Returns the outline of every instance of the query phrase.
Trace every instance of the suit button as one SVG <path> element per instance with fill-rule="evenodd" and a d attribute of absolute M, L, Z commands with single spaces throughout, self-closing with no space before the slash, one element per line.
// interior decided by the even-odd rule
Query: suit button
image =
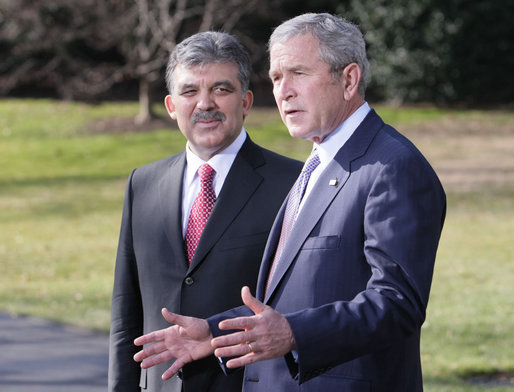
<path fill-rule="evenodd" d="M 194 279 L 192 277 L 188 276 L 189 277 L 186 277 L 185 281 L 184 281 L 186 285 L 190 286 L 191 285 L 194 283 Z"/>

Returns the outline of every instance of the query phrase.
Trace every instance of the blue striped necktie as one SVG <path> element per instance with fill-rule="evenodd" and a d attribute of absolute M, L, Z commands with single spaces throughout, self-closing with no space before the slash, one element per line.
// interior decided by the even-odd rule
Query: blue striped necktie
<path fill-rule="evenodd" d="M 305 193 L 306 187 L 312 173 L 321 162 L 316 148 L 311 153 L 304 165 L 302 170 L 290 193 L 283 219 L 280 237 L 268 278 L 266 289 L 267 290 L 273 275 L 276 269 L 286 243 L 298 214 L 300 204 Z"/>

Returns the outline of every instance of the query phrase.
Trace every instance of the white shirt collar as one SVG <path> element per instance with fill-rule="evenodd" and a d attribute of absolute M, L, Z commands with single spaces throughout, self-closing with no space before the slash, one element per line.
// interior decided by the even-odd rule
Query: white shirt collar
<path fill-rule="evenodd" d="M 312 191 L 312 189 L 324 170 L 334 158 L 337 153 L 349 139 L 371 109 L 370 108 L 367 102 L 364 102 L 355 112 L 342 123 L 319 145 L 314 143 L 313 149 L 317 149 L 320 160 L 320 164 L 318 166 L 312 173 L 308 182 L 305 193 L 300 205 L 300 210 L 303 206 L 305 201 Z"/>
<path fill-rule="evenodd" d="M 206 162 L 191 151 L 189 147 L 189 142 L 186 143 L 186 163 L 187 161 L 184 183 L 184 187 L 189 187 L 192 183 L 201 165 L 207 163 L 217 172 L 213 183 L 215 190 L 217 196 L 235 158 L 245 141 L 247 136 L 244 126 L 237 138 L 227 147 L 213 156 L 210 160 Z M 218 190 L 216 185 L 219 185 Z"/>
<path fill-rule="evenodd" d="M 324 168 L 335 156 L 340 149 L 348 140 L 367 115 L 371 109 L 368 103 L 364 102 L 355 112 L 342 123 L 319 145 L 314 144 L 313 148 L 317 148 L 320 159 L 320 166 Z"/>

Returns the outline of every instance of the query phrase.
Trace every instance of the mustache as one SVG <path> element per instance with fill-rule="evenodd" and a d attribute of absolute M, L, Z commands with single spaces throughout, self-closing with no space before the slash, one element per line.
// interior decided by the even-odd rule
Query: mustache
<path fill-rule="evenodd" d="M 214 120 L 223 121 L 227 118 L 226 117 L 222 112 L 216 111 L 197 111 L 193 113 L 191 120 L 194 124 L 195 123 L 201 120 Z"/>

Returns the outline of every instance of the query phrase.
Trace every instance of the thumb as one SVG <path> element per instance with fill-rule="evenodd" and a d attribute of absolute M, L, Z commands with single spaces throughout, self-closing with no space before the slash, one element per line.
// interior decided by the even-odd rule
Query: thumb
<path fill-rule="evenodd" d="M 248 286 L 244 286 L 241 291 L 241 296 L 244 304 L 247 306 L 256 314 L 262 313 L 265 310 L 266 306 L 252 295 Z"/>
<path fill-rule="evenodd" d="M 168 311 L 167 308 L 162 308 L 161 311 L 162 316 L 164 317 L 166 321 L 172 324 L 184 325 L 183 324 L 183 320 L 181 321 L 182 316 L 178 314 Z"/>

